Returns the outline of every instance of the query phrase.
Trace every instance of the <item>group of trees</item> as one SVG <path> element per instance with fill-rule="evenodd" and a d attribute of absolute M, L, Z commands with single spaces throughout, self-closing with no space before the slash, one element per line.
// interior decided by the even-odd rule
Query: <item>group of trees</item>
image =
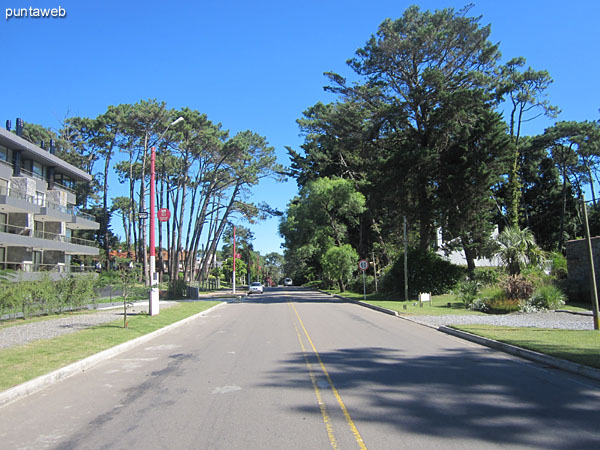
<path fill-rule="evenodd" d="M 423 252 L 431 249 L 437 228 L 441 229 L 449 250 L 462 249 L 472 272 L 476 258 L 490 255 L 492 230 L 496 227 L 528 227 L 544 250 L 563 250 L 567 239 L 576 237 L 580 229 L 576 199 L 587 186 L 596 204 L 594 186 L 600 166 L 600 124 L 596 121 L 556 123 L 539 136 L 523 136 L 522 124 L 543 115 L 554 119 L 560 110 L 548 102 L 546 91 L 552 80 L 547 72 L 529 69 L 521 56 L 501 65 L 499 45 L 490 42 L 490 26 L 481 26 L 479 17 L 468 17 L 469 7 L 459 11 L 448 9 L 431 12 L 412 6 L 397 20 L 387 19 L 348 63 L 357 76 L 352 84 L 336 73 L 326 73 L 330 83 L 325 89 L 337 95 L 337 100 L 329 104 L 318 103 L 306 110 L 298 122 L 305 139 L 301 151 L 288 148 L 292 163 L 291 171 L 300 186 L 300 195 L 291 201 L 279 227 L 286 246 L 286 271 L 298 280 L 321 279 L 328 264 L 323 258 L 330 248 L 349 245 L 363 258 L 374 253 L 379 267 L 391 264 L 405 243 L 403 223 L 408 222 L 407 245 Z"/>
<path fill-rule="evenodd" d="M 103 248 L 108 268 L 109 249 L 118 246 L 118 241 L 111 231 L 111 219 L 119 215 L 125 234 L 125 249 L 142 264 L 148 281 L 148 256 L 147 221 L 139 219 L 139 212 L 148 210 L 151 147 L 156 147 L 156 208 L 169 208 L 172 218 L 163 226 L 158 226 L 157 247 L 168 251 L 168 270 L 172 284 L 180 277 L 180 266 L 185 278 L 206 277 L 224 231 L 233 217 L 244 216 L 250 223 L 272 212 L 267 205 L 257 205 L 248 201 L 250 189 L 265 177 L 282 178 L 283 169 L 276 161 L 274 150 L 263 137 L 250 131 L 244 131 L 232 136 L 220 124 L 211 122 L 205 114 L 186 108 L 178 110 L 168 109 L 163 101 L 150 100 L 110 107 L 96 118 L 68 117 L 57 134 L 38 126 L 26 124 L 24 137 L 35 143 L 52 138 L 57 142 L 57 155 L 94 176 L 93 184 L 78 186 L 77 198 L 79 206 L 95 215 L 101 226 L 96 238 Z M 120 183 L 127 186 L 128 195 L 114 197 L 115 191 L 110 174 L 115 171 Z M 162 271 L 162 253 L 157 252 L 157 270 Z M 175 118 L 185 119 L 171 127 Z"/>
<path fill-rule="evenodd" d="M 260 252 L 256 251 L 252 243 L 254 236 L 250 229 L 238 225 L 235 230 L 236 254 L 239 255 L 236 262 L 236 277 L 242 282 L 260 281 L 266 283 L 270 280 L 274 283 L 278 283 L 283 277 L 283 255 L 276 252 L 272 252 L 265 255 L 260 255 Z M 223 265 L 221 269 L 214 269 L 214 274 L 220 276 L 222 272 L 226 279 L 231 279 L 233 270 L 233 242 L 234 234 L 233 225 L 229 225 L 223 234 L 222 241 L 221 257 L 223 261 Z"/>

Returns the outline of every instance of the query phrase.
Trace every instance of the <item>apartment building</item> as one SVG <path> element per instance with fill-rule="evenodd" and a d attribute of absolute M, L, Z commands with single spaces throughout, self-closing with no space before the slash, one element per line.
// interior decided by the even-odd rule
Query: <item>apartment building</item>
<path fill-rule="evenodd" d="M 0 269 L 12 269 L 20 272 L 20 279 L 36 279 L 44 272 L 50 272 L 54 278 L 74 270 L 73 265 L 83 255 L 97 256 L 100 250 L 95 242 L 76 237 L 79 230 L 97 230 L 100 226 L 91 215 L 81 212 L 75 207 L 76 197 L 73 188 L 76 182 L 90 183 L 92 177 L 82 170 L 64 161 L 55 155 L 53 142 L 49 143 L 47 150 L 31 143 L 22 138 L 23 121 L 17 118 L 16 134 L 11 133 L 9 120 L 6 129 L 0 127 Z"/>

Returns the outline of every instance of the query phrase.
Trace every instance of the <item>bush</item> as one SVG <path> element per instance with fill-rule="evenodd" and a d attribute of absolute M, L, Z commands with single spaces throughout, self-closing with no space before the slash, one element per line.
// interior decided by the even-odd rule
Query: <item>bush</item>
<path fill-rule="evenodd" d="M 556 310 L 565 304 L 565 296 L 559 288 L 553 285 L 545 285 L 547 286 L 542 286 L 536 289 L 532 295 L 528 303 L 537 310 L 546 309 Z"/>
<path fill-rule="evenodd" d="M 408 256 L 408 285 L 409 296 L 414 298 L 421 292 L 430 292 L 435 295 L 439 295 L 450 292 L 456 285 L 458 281 L 464 279 L 466 272 L 466 268 L 455 265 L 443 259 L 438 255 L 432 252 L 423 252 L 414 249 L 409 251 Z M 404 292 L 404 257 L 402 252 L 389 269 L 385 273 L 382 280 L 382 289 L 388 292 Z"/>
<path fill-rule="evenodd" d="M 320 280 L 314 280 L 306 283 L 302 286 L 309 288 L 322 288 L 323 284 L 324 283 Z M 281 283 L 279 284 L 284 284 L 282 283 Z"/>
<path fill-rule="evenodd" d="M 565 257 L 562 253 L 558 252 L 552 252 L 549 256 L 551 263 L 551 275 L 559 280 L 563 280 L 567 279 L 568 274 L 567 265 L 567 261 Z"/>
<path fill-rule="evenodd" d="M 490 312 L 499 313 L 505 313 L 521 311 L 521 302 L 519 299 L 499 298 L 486 303 L 489 308 Z"/>
<path fill-rule="evenodd" d="M 470 306 L 469 309 L 476 311 L 486 312 L 490 309 L 486 303 L 483 299 L 478 298 L 473 301 Z"/>
<path fill-rule="evenodd" d="M 353 292 L 362 294 L 364 291 L 362 274 L 360 274 L 351 281 L 349 286 L 349 290 Z M 375 292 L 375 284 L 374 277 L 370 275 L 366 275 L 365 280 L 366 294 Z"/>
<path fill-rule="evenodd" d="M 470 308 L 474 301 L 477 299 L 480 287 L 481 287 L 479 282 L 472 280 L 465 281 L 459 282 L 455 290 L 455 294 L 462 303 L 464 304 L 465 308 Z"/>
<path fill-rule="evenodd" d="M 502 283 L 502 287 L 506 296 L 507 300 L 526 300 L 530 298 L 532 294 L 534 289 L 533 284 L 522 276 L 518 275 L 511 275 L 506 278 Z"/>
<path fill-rule="evenodd" d="M 495 267 L 477 267 L 476 266 L 472 280 L 479 282 L 482 286 L 488 286 L 496 284 L 500 281 L 502 274 L 502 269 Z"/>

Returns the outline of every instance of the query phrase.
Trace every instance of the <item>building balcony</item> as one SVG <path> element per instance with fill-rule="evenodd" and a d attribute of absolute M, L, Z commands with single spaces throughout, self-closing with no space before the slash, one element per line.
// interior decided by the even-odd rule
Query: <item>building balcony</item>
<path fill-rule="evenodd" d="M 28 247 L 41 250 L 50 250 L 61 251 L 67 254 L 80 255 L 90 255 L 95 256 L 99 254 L 99 250 L 95 241 L 72 237 L 46 232 L 34 231 L 28 228 L 11 225 L 0 225 L 0 243 L 8 247 Z"/>
<path fill-rule="evenodd" d="M 73 229 L 82 229 L 95 230 L 99 229 L 99 224 L 92 215 L 79 211 L 77 208 L 60 205 L 53 202 L 30 195 L 16 189 L 10 189 L 0 188 L 0 212 L 9 213 L 33 213 L 35 216 L 35 220 L 48 221 L 56 221 L 65 222 L 67 227 Z"/>

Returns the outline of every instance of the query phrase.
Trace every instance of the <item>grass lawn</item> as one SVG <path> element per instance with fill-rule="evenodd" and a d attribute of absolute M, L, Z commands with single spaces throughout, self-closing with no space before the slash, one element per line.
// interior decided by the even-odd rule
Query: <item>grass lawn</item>
<path fill-rule="evenodd" d="M 418 300 L 400 301 L 396 295 L 368 294 L 366 297 L 366 303 L 396 311 L 400 314 L 405 315 L 485 315 L 484 313 L 465 309 L 463 303 L 457 300 L 455 295 L 451 294 L 432 296 L 432 302 L 423 302 L 423 306 L 420 307 Z M 346 291 L 342 293 L 332 290 L 325 291 L 351 299 L 363 301 L 363 295 Z"/>
<path fill-rule="evenodd" d="M 592 330 L 570 330 L 544 329 L 525 327 L 508 327 L 484 325 L 460 325 L 453 328 L 520 347 L 546 354 L 558 358 L 600 369 L 600 331 Z"/>
<path fill-rule="evenodd" d="M 592 306 L 588 304 L 567 303 L 558 309 L 579 312 L 583 312 L 590 311 L 592 310 Z"/>
<path fill-rule="evenodd" d="M 172 307 L 162 310 L 158 316 L 139 315 L 128 317 L 128 328 L 124 329 L 122 319 L 51 339 L 37 341 L 18 347 L 0 350 L 0 391 L 4 390 L 32 379 L 104 350 L 159 329 L 216 305 L 220 301 L 202 301 L 200 302 L 182 302 Z"/>

